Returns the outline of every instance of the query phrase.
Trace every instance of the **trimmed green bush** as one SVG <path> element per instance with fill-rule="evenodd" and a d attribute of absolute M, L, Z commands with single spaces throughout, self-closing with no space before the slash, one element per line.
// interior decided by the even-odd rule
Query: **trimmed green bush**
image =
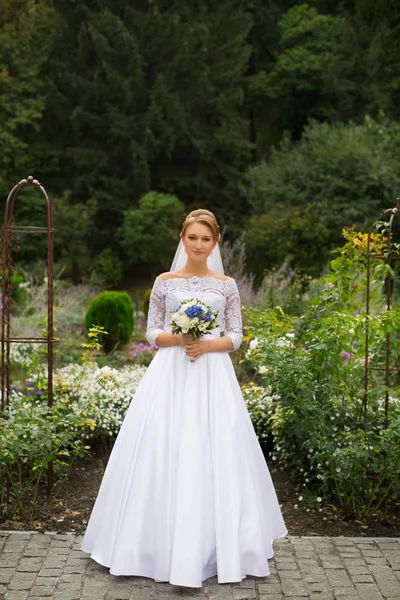
<path fill-rule="evenodd" d="M 91 303 L 87 312 L 85 322 L 86 331 L 88 332 L 90 328 L 95 325 L 104 327 L 106 334 L 100 337 L 100 341 L 105 352 L 109 353 L 118 345 L 128 343 L 132 335 L 134 324 L 133 304 L 131 298 L 126 292 L 112 291 L 104 291 L 99 294 Z"/>
<path fill-rule="evenodd" d="M 146 320 L 148 317 L 150 299 L 152 288 L 148 288 L 144 293 L 142 299 L 142 309 L 144 313 Z"/>

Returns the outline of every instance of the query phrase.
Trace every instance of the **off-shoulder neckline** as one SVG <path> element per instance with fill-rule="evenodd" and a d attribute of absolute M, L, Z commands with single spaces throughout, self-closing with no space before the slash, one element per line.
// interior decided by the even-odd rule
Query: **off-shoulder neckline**
<path fill-rule="evenodd" d="M 221 279 L 216 277 L 210 276 L 201 277 L 197 276 L 185 277 L 173 277 L 166 279 L 162 279 L 158 276 L 157 275 L 157 279 L 164 282 L 177 280 L 178 281 L 189 281 L 194 279 L 203 280 L 212 280 L 219 281 L 224 283 L 225 282 L 234 281 L 234 279 L 230 277 L 227 278 L 229 279 Z"/>

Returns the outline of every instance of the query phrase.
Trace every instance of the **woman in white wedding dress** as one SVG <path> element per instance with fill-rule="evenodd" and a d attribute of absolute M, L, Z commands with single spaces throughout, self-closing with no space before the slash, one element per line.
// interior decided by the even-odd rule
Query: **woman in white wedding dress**
<path fill-rule="evenodd" d="M 200 587 L 207 578 L 217 575 L 218 583 L 239 582 L 247 575 L 269 576 L 268 558 L 273 556 L 273 540 L 288 535 L 269 471 L 252 425 L 229 355 L 243 341 L 240 298 L 235 280 L 224 275 L 218 246 L 219 229 L 213 213 L 200 209 L 189 214 L 183 224 L 180 242 L 172 270 L 157 277 L 152 290 L 146 335 L 159 349 L 141 381 L 115 442 L 81 546 L 95 561 L 109 568 L 111 574 L 143 576 L 181 586 Z M 179 306 L 182 299 L 198 298 L 218 311 L 218 328 L 196 342 L 188 335 L 171 333 L 170 316 Z"/>

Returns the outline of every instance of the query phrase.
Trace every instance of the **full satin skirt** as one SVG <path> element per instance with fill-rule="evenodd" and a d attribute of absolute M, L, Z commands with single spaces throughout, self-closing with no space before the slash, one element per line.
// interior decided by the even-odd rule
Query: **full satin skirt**
<path fill-rule="evenodd" d="M 287 534 L 272 480 L 238 384 L 229 353 L 207 353 L 193 363 L 187 360 L 183 347 L 160 348 L 143 377 L 127 413 L 111 453 L 81 547 L 97 562 L 109 568 L 111 574 L 143 576 L 181 586 L 201 587 L 204 580 L 216 575 L 219 583 L 241 581 L 246 575 L 269 576 L 268 558 L 273 556 L 273 540 Z"/>

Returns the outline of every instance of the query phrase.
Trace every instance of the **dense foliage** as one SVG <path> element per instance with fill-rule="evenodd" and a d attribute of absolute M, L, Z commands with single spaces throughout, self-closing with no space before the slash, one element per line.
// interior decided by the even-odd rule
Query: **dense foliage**
<path fill-rule="evenodd" d="M 177 1 L 65 0 L 0 0 L 0 193 L 3 198 L 14 183 L 30 172 L 41 180 L 53 198 L 56 227 L 55 257 L 77 283 L 88 272 L 115 289 L 134 265 L 142 273 L 165 269 L 168 253 L 155 252 L 143 237 L 143 226 L 158 218 L 163 206 L 173 197 L 184 211 L 204 205 L 215 211 L 230 240 L 246 229 L 248 267 L 260 281 L 265 270 L 286 260 L 314 275 L 319 273 L 343 225 L 363 227 L 398 196 L 399 152 L 399 8 L 395 0 L 358 0 L 354 2 L 261 0 Z M 16 204 L 16 217 L 36 225 L 43 225 L 43 207 L 33 194 L 23 193 Z M 44 256 L 43 236 L 24 236 L 20 257 L 27 262 Z M 142 200 L 154 194 L 155 201 L 144 216 Z M 179 212 L 177 203 L 174 219 L 163 221 L 173 228 Z M 142 240 L 139 249 L 130 242 L 138 236 Z"/>
<path fill-rule="evenodd" d="M 308 502 L 315 506 L 317 497 L 326 505 L 341 506 L 351 515 L 369 515 L 386 503 L 397 502 L 400 495 L 400 400 L 398 394 L 398 376 L 391 374 L 388 422 L 385 428 L 385 397 L 386 389 L 383 372 L 371 370 L 368 390 L 364 390 L 364 363 L 366 318 L 364 308 L 366 285 L 365 262 L 366 236 L 350 230 L 345 232 L 346 243 L 332 262 L 329 274 L 318 283 L 319 292 L 309 300 L 303 313 L 295 317 L 286 315 L 281 309 L 249 309 L 247 316 L 248 328 L 252 339 L 247 354 L 263 384 L 264 390 L 249 388 L 247 392 L 256 422 L 256 429 L 259 433 L 272 432 L 274 445 L 271 457 L 292 468 L 293 476 L 301 485 Z M 371 313 L 369 319 L 369 365 L 383 365 L 385 357 L 385 340 L 388 333 L 392 333 L 391 360 L 396 365 L 400 359 L 400 346 L 395 332 L 400 329 L 400 311 L 398 307 L 388 312 L 382 290 L 385 278 L 393 274 L 382 261 L 376 260 L 372 270 Z M 379 253 L 384 247 L 382 236 L 374 235 L 372 249 Z"/>

